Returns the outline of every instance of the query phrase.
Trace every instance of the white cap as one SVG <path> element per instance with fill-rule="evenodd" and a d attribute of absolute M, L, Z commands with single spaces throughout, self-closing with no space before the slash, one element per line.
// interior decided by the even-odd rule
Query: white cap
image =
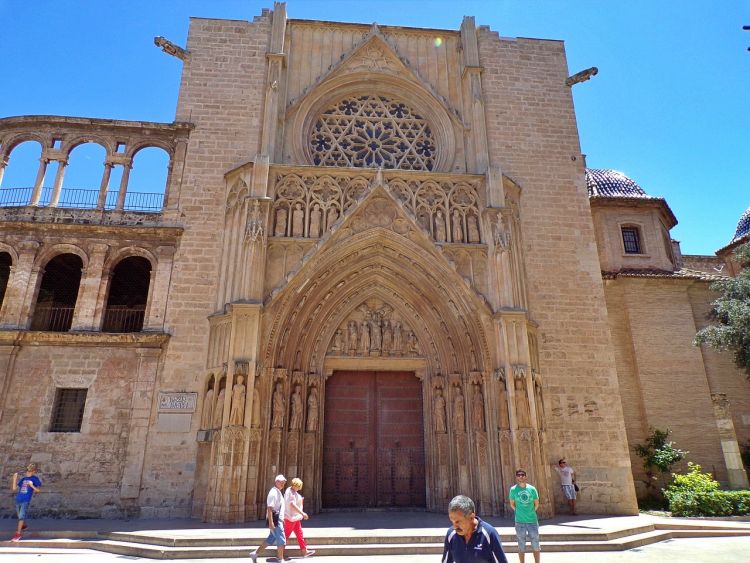
<path fill-rule="evenodd" d="M 275 477 L 275 482 L 283 481 L 285 482 L 287 481 L 286 477 L 282 474 L 280 474 Z"/>

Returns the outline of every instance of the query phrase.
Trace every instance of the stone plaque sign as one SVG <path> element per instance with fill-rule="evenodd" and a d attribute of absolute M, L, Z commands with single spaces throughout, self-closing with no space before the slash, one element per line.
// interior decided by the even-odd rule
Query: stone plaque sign
<path fill-rule="evenodd" d="M 197 403 L 197 393 L 191 392 L 159 392 L 158 412 L 172 412 L 191 413 L 195 412 Z"/>

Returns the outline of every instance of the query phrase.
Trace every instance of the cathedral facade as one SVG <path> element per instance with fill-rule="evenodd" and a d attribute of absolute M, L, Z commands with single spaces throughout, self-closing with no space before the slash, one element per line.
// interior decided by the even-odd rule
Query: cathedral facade
<path fill-rule="evenodd" d="M 676 221 L 666 203 L 610 171 L 587 171 L 579 142 L 563 44 L 556 41 L 502 38 L 468 17 L 453 31 L 287 19 L 284 3 L 250 21 L 192 19 L 186 49 L 161 41 L 184 65 L 176 116 L 172 124 L 35 116 L 0 119 L 0 171 L 18 144 L 32 140 L 43 146 L 36 185 L 0 200 L 1 252 L 5 288 L 0 316 L 0 437 L 3 475 L 33 459 L 48 478 L 38 508 L 52 514 L 158 517 L 196 516 L 211 522 L 241 522 L 264 516 L 267 490 L 277 472 L 303 478 L 309 509 L 444 509 L 456 493 L 471 495 L 482 514 L 508 514 L 507 495 L 516 467 L 524 467 L 540 492 L 544 516 L 564 504 L 551 464 L 567 456 L 582 483 L 581 512 L 635 514 L 639 467 L 631 449 L 652 427 L 666 425 L 724 481 L 743 485 L 738 442 L 749 437 L 750 405 L 745 381 L 727 358 L 691 346 L 696 327 L 706 323 L 714 258 L 688 263 L 668 236 Z M 149 209 L 127 190 L 128 173 L 139 149 L 158 146 L 169 154 L 169 173 L 163 199 Z M 65 191 L 63 175 L 69 152 L 86 142 L 100 143 L 107 151 L 101 186 L 88 199 Z M 52 188 L 43 188 L 49 162 L 59 163 Z M 110 187 L 110 171 L 123 168 L 119 189 Z M 690 399 L 668 412 L 667 405 L 682 393 Z"/>

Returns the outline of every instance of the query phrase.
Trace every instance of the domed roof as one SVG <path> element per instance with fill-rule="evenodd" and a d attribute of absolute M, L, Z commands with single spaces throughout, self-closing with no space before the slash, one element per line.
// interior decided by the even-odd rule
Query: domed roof
<path fill-rule="evenodd" d="M 591 169 L 587 168 L 585 171 L 588 193 L 589 197 L 614 197 L 637 198 L 649 198 L 648 194 L 633 180 L 621 172 L 611 169 Z"/>
<path fill-rule="evenodd" d="M 730 244 L 744 237 L 750 233 L 750 208 L 748 208 L 743 214 L 739 220 L 737 226 L 735 234 Z"/>

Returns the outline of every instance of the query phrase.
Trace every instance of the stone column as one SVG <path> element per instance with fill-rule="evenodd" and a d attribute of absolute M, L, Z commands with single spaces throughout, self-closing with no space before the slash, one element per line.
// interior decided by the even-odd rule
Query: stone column
<path fill-rule="evenodd" d="M 170 159 L 164 197 L 163 206 L 168 209 L 175 209 L 179 200 L 182 180 L 181 174 L 184 167 L 185 160 L 188 144 L 188 139 L 178 139 Z"/>
<path fill-rule="evenodd" d="M 12 266 L 0 315 L 0 328 L 6 329 L 13 328 L 25 328 L 26 324 L 22 316 L 22 310 L 28 313 L 31 304 L 25 301 L 27 297 L 32 299 L 33 293 L 28 291 L 30 283 L 36 278 L 32 274 L 33 266 L 39 244 L 35 241 L 24 241 L 17 245 L 18 256 L 17 263 Z"/>
<path fill-rule="evenodd" d="M 161 349 L 139 348 L 137 352 L 139 357 L 139 368 L 132 389 L 126 451 L 119 496 L 123 499 L 135 499 L 139 498 L 148 431 L 150 427 L 150 417 L 153 403 L 158 364 L 161 353 Z"/>
<path fill-rule="evenodd" d="M 49 206 L 52 207 L 57 207 L 60 198 L 63 182 L 65 171 L 68 163 L 67 160 L 58 160 L 58 168 L 55 177 L 51 196 Z"/>
<path fill-rule="evenodd" d="M 128 187 L 129 175 L 132 168 L 132 162 L 127 162 L 129 163 L 123 164 L 123 171 L 119 188 L 118 192 L 118 196 L 115 209 L 118 210 L 124 210 L 127 190 Z"/>
<path fill-rule="evenodd" d="M 34 206 L 38 206 L 41 198 L 48 160 L 43 154 L 40 159 L 40 163 L 29 205 Z"/>
<path fill-rule="evenodd" d="M 89 252 L 89 260 L 81 279 L 77 300 L 71 326 L 71 331 L 92 331 L 97 330 L 94 321 L 97 301 L 103 270 L 103 266 L 109 246 L 101 243 L 91 244 Z"/>
<path fill-rule="evenodd" d="M 155 272 L 153 270 L 149 290 L 149 297 L 144 322 L 143 330 L 153 332 L 163 332 L 164 326 L 169 288 L 171 278 L 174 255 L 176 251 L 175 247 L 169 246 L 161 246 L 156 249 L 157 261 Z"/>
<path fill-rule="evenodd" d="M 460 28 L 462 49 L 462 64 L 463 68 L 462 81 L 463 90 L 465 95 L 465 112 L 471 119 L 470 133 L 467 137 L 468 142 L 467 153 L 474 162 L 469 162 L 469 172 L 483 173 L 487 171 L 489 160 L 484 103 L 481 75 L 483 69 L 480 65 L 477 35 L 474 17 L 464 17 Z M 489 205 L 496 205 L 490 198 Z"/>
<path fill-rule="evenodd" d="M 744 489 L 748 488 L 748 476 L 743 463 L 739 446 L 732 418 L 728 408 L 730 404 L 725 393 L 711 393 L 715 418 L 719 433 L 723 453 L 728 475 L 729 489 Z"/>
<path fill-rule="evenodd" d="M 8 157 L 6 156 L 0 156 L 0 187 L 2 186 L 2 182 L 4 175 L 5 170 L 8 163 Z"/>
<path fill-rule="evenodd" d="M 97 203 L 97 209 L 104 210 L 106 205 L 106 200 L 110 177 L 113 166 L 112 162 L 104 162 L 104 169 L 102 179 L 100 183 L 99 193 Z"/>

